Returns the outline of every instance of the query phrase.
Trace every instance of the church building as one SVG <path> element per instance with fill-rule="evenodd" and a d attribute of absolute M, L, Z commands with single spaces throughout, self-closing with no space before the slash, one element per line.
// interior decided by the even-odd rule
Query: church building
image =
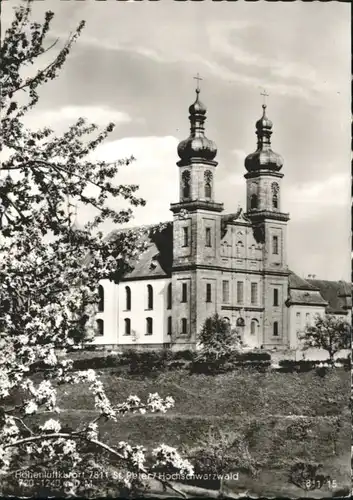
<path fill-rule="evenodd" d="M 215 191 L 215 180 L 217 176 L 217 146 L 205 134 L 206 108 L 199 98 L 200 90 L 196 88 L 196 101 L 189 108 L 190 136 L 178 145 L 179 200 L 170 204 L 173 221 L 157 226 L 145 228 L 148 241 L 147 249 L 120 282 L 102 280 L 100 284 L 100 303 L 97 317 L 98 331 L 94 343 L 113 346 L 185 349 L 196 347 L 198 334 L 205 320 L 216 312 L 225 318 L 238 332 L 245 346 L 252 348 L 295 350 L 298 346 L 298 336 L 314 319 L 316 314 L 337 314 L 349 318 L 351 305 L 351 283 L 313 280 L 304 280 L 288 269 L 286 232 L 289 218 L 281 191 L 283 158 L 271 148 L 272 122 L 267 116 L 265 103 L 261 117 L 256 123 L 257 149 L 245 158 L 246 208 L 224 215 L 223 204 Z M 335 292 L 326 292 L 336 282 Z M 331 308 L 332 296 L 336 306 Z"/>

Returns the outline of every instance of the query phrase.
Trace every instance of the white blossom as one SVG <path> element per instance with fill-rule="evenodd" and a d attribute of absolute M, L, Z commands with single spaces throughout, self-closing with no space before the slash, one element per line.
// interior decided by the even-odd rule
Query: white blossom
<path fill-rule="evenodd" d="M 40 426 L 41 429 L 47 431 L 52 431 L 56 433 L 60 431 L 61 429 L 61 424 L 57 421 L 53 419 L 49 419 L 43 424 L 45 425 Z"/>

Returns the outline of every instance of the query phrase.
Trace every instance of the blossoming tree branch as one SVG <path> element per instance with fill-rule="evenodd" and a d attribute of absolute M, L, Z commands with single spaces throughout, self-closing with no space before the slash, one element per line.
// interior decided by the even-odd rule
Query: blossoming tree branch
<path fill-rule="evenodd" d="M 0 467 L 2 482 L 13 475 L 16 470 L 29 468 L 35 464 L 64 464 L 71 471 L 84 467 L 99 467 L 100 453 L 123 471 L 119 487 L 134 488 L 128 472 L 143 473 L 156 470 L 192 474 L 192 465 L 174 449 L 163 444 L 150 451 L 148 467 L 146 463 L 147 451 L 142 446 L 121 442 L 112 447 L 101 440 L 99 427 L 102 422 L 109 420 L 117 423 L 127 412 L 165 412 L 175 404 L 171 397 L 161 398 L 157 393 L 146 395 L 145 401 L 133 395 L 115 406 L 109 401 L 98 375 L 92 370 L 75 372 L 67 351 L 74 345 L 92 339 L 95 333 L 94 313 L 98 302 L 97 285 L 100 279 L 116 277 L 127 270 L 127 262 L 136 258 L 143 250 L 141 232 L 133 230 L 118 233 L 113 240 L 104 239 L 99 230 L 101 223 L 109 219 L 118 225 L 129 222 L 133 208 L 145 203 L 136 196 L 138 185 L 116 185 L 119 169 L 128 167 L 131 158 L 110 163 L 90 160 L 90 154 L 113 132 L 114 124 L 108 124 L 104 131 L 80 118 L 61 137 L 48 127 L 32 131 L 24 125 L 24 118 L 38 103 L 40 87 L 58 76 L 74 43 L 84 28 L 83 21 L 59 50 L 60 40 L 48 41 L 53 12 L 46 12 L 43 23 L 31 22 L 32 0 L 27 0 L 14 9 L 14 19 L 4 34 L 0 52 L 2 64 L 0 97 L 1 125 L 0 219 Z M 93 417 L 72 429 L 67 429 L 60 420 L 60 410 L 57 400 L 57 391 L 68 383 L 87 385 L 92 395 Z M 94 207 L 96 215 L 82 228 L 73 230 L 71 217 L 66 208 L 67 199 Z M 109 207 L 109 203 L 118 197 L 130 206 L 117 211 Z M 42 56 L 52 52 L 56 54 L 48 65 L 41 65 Z M 35 368 L 40 366 L 46 376 L 41 380 L 34 376 Z M 66 493 L 75 494 L 75 484 L 67 480 Z M 176 489 L 166 481 L 159 479 L 167 486 Z M 39 417 L 49 417 L 39 424 Z"/>

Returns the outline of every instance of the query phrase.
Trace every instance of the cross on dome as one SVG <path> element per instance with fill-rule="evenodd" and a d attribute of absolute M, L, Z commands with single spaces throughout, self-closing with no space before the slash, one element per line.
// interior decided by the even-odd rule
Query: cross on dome
<path fill-rule="evenodd" d="M 193 78 L 198 81 L 197 82 L 196 92 L 199 93 L 200 91 L 200 86 L 199 84 L 201 80 L 202 82 L 203 78 L 200 77 L 199 73 L 196 73 L 198 74 L 194 77 Z"/>

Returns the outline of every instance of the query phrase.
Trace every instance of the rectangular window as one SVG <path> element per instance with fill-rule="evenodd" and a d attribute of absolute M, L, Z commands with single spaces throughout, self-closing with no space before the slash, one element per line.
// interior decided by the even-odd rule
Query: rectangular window
<path fill-rule="evenodd" d="M 237 300 L 238 304 L 243 304 L 244 300 L 244 284 L 242 281 L 238 281 L 237 284 Z"/>
<path fill-rule="evenodd" d="M 278 336 L 278 323 L 276 320 L 273 324 L 273 336 Z"/>
<path fill-rule="evenodd" d="M 279 304 L 279 296 L 278 289 L 275 288 L 273 291 L 273 304 L 274 306 L 278 306 Z"/>
<path fill-rule="evenodd" d="M 222 302 L 225 303 L 229 303 L 230 296 L 229 293 L 229 281 L 225 280 L 223 280 L 222 283 Z"/>
<path fill-rule="evenodd" d="M 310 313 L 306 313 L 306 322 L 309 323 L 310 321 Z"/>
<path fill-rule="evenodd" d="M 258 301 L 258 284 L 256 283 L 251 283 L 251 303 L 252 305 L 256 305 Z"/>
<path fill-rule="evenodd" d="M 296 321 L 299 322 L 300 322 L 301 318 L 301 314 L 302 313 L 298 312 L 296 314 Z"/>
<path fill-rule="evenodd" d="M 211 241 L 211 228 L 206 228 L 205 233 L 205 239 L 206 243 L 205 244 L 206 247 L 210 247 L 212 246 Z"/>
<path fill-rule="evenodd" d="M 273 236 L 272 241 L 272 252 L 273 254 L 278 255 L 279 253 L 278 240 L 278 236 Z"/>
<path fill-rule="evenodd" d="M 172 334 L 172 316 L 168 316 L 167 321 L 167 334 L 170 335 Z"/>
<path fill-rule="evenodd" d="M 211 284 L 207 283 L 206 286 L 206 302 L 211 302 L 212 300 L 212 291 Z"/>
<path fill-rule="evenodd" d="M 181 323 L 181 331 L 182 329 L 181 333 L 183 334 L 187 334 L 187 327 L 188 327 L 187 323 L 187 319 L 186 318 L 182 318 Z"/>
<path fill-rule="evenodd" d="M 187 227 L 183 227 L 183 247 L 188 247 L 189 245 L 189 228 Z"/>
<path fill-rule="evenodd" d="M 182 295 L 181 302 L 187 302 L 187 285 L 186 283 L 182 283 Z"/>

